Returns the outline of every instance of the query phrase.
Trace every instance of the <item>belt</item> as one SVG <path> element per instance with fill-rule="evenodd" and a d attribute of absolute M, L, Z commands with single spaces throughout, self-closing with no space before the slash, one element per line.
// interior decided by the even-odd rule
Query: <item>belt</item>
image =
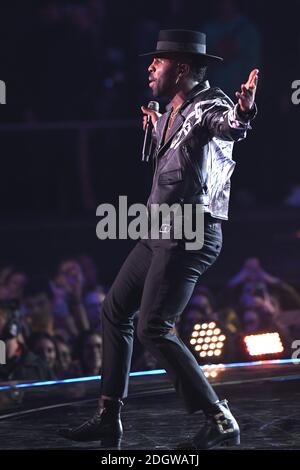
<path fill-rule="evenodd" d="M 223 220 L 212 216 L 210 213 L 206 212 L 204 214 L 204 224 L 222 224 Z M 164 233 L 168 233 L 170 232 L 173 225 L 173 222 L 169 223 L 164 223 L 160 226 L 159 231 L 159 232 Z"/>
<path fill-rule="evenodd" d="M 210 213 L 206 212 L 204 214 L 204 219 L 205 223 L 206 221 L 210 223 L 220 223 L 220 225 L 223 221 L 222 219 L 218 219 L 218 218 L 212 216 Z"/>

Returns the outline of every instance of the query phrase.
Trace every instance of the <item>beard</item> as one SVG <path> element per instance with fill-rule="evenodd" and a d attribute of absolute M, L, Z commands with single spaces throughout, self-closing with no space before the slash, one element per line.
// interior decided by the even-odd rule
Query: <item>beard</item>
<path fill-rule="evenodd" d="M 168 69 L 170 70 L 164 72 L 159 78 L 155 80 L 151 86 L 153 97 L 171 99 L 176 93 L 176 74 L 174 69 Z"/>
<path fill-rule="evenodd" d="M 158 98 L 162 98 L 171 99 L 175 94 L 174 86 L 169 83 L 160 81 L 161 80 L 158 80 L 154 82 L 153 81 L 152 90 L 153 97 Z"/>

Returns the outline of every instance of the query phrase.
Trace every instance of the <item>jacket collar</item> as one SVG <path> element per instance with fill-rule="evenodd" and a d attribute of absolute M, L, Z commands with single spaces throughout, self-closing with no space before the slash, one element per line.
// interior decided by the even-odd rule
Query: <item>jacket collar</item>
<path fill-rule="evenodd" d="M 189 103 L 197 96 L 202 92 L 205 90 L 210 88 L 210 85 L 208 80 L 206 80 L 196 85 L 188 94 L 183 104 Z"/>
<path fill-rule="evenodd" d="M 210 85 L 207 79 L 193 87 L 186 97 L 179 110 L 177 114 L 174 122 L 172 131 L 169 135 L 167 140 L 162 144 L 162 140 L 165 134 L 168 121 L 172 108 L 171 102 L 166 107 L 167 112 L 163 114 L 162 121 L 162 131 L 159 144 L 157 156 L 160 154 L 171 141 L 174 136 L 178 131 L 182 125 L 185 119 L 185 117 L 182 113 L 185 107 L 189 105 L 195 98 L 197 96 L 205 90 L 210 88 Z"/>
<path fill-rule="evenodd" d="M 203 91 L 211 87 L 208 80 L 206 80 L 202 82 L 193 87 L 187 95 L 180 109 L 180 111 L 188 104 L 193 101 L 194 98 Z M 166 104 L 166 110 L 167 112 L 171 111 L 172 107 L 171 103 Z"/>

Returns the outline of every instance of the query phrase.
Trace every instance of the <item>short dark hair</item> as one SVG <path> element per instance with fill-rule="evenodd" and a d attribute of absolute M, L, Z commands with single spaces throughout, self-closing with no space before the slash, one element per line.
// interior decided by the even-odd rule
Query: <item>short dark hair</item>
<path fill-rule="evenodd" d="M 40 341 L 45 339 L 51 341 L 57 350 L 55 337 L 46 332 L 35 332 L 31 334 L 31 335 L 28 339 L 27 343 L 28 347 L 31 351 L 34 351 L 36 344 Z"/>
<path fill-rule="evenodd" d="M 182 53 L 174 52 L 176 53 L 168 52 L 170 53 L 160 54 L 156 57 L 165 57 L 174 61 L 178 63 L 179 62 L 183 64 L 188 64 L 191 70 L 190 74 L 192 79 L 198 82 L 204 81 L 206 75 L 207 69 L 207 63 L 204 57 L 198 57 L 193 54 L 186 53 Z"/>
<path fill-rule="evenodd" d="M 194 64 L 189 64 L 191 69 L 191 77 L 196 81 L 200 82 L 204 81 L 206 74 L 207 70 L 207 66 L 206 66 L 202 64 L 192 63 Z"/>
<path fill-rule="evenodd" d="M 202 82 L 205 78 L 207 70 L 207 64 L 204 59 L 193 56 L 195 55 L 187 54 L 178 54 L 177 56 L 177 60 L 178 60 L 182 63 L 187 63 L 190 67 L 190 75 L 193 80 L 200 82 Z"/>

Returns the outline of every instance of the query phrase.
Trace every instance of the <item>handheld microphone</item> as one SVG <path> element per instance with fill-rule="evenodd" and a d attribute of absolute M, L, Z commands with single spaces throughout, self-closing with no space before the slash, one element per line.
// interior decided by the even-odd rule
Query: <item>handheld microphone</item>
<path fill-rule="evenodd" d="M 144 161 L 148 162 L 152 151 L 152 131 L 153 127 L 152 123 L 151 118 L 148 114 L 147 117 L 147 122 L 145 128 L 144 140 L 143 144 L 142 155 L 142 161 Z M 147 108 L 149 108 L 157 112 L 159 112 L 159 103 L 155 101 L 150 101 L 148 104 Z"/>

